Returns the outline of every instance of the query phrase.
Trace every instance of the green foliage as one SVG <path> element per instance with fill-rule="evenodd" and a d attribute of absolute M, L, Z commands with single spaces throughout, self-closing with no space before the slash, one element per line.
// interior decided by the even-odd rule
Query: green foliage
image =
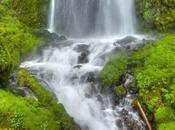
<path fill-rule="evenodd" d="M 15 11 L 14 11 L 7 6 L 5 5 L 7 4 L 3 3 L 4 4 L 0 5 L 0 73 L 1 73 L 0 77 L 0 81 L 3 82 L 3 77 L 7 77 L 3 75 L 8 75 L 8 73 L 12 70 L 19 64 L 20 60 L 20 59 L 23 55 L 36 48 L 39 44 L 41 40 L 41 39 L 37 37 L 32 34 L 32 30 L 22 23 L 17 19 Z M 2 1 L 1 2 L 5 2 L 3 1 Z"/>
<path fill-rule="evenodd" d="M 14 114 L 9 116 L 8 119 L 8 120 L 10 123 L 11 128 L 16 129 L 24 129 L 22 128 L 23 126 L 24 120 L 23 122 L 24 118 L 23 120 L 24 116 L 22 113 L 14 113 Z"/>
<path fill-rule="evenodd" d="M 77 130 L 77 126 L 74 123 L 73 119 L 66 113 L 64 108 L 62 104 L 59 104 L 58 105 L 56 96 L 51 92 L 47 90 L 41 85 L 37 79 L 32 76 L 25 70 L 21 70 L 20 72 L 19 70 L 18 76 L 19 80 L 18 83 L 20 87 L 29 87 L 35 95 L 42 106 L 46 108 L 51 112 L 52 112 L 54 119 L 59 122 L 59 128 L 62 130 Z"/>
<path fill-rule="evenodd" d="M 175 35 L 171 33 L 171 35 L 164 36 L 164 37 L 152 44 L 145 46 L 145 48 L 134 53 L 133 52 L 132 63 L 136 64 L 135 73 L 135 79 L 137 86 L 139 90 L 139 94 L 138 98 L 141 103 L 145 105 L 148 110 L 153 113 L 156 121 L 157 127 L 160 130 L 164 130 L 165 125 L 167 130 L 171 129 L 175 127 L 171 122 L 175 122 L 175 69 L 174 71 L 175 65 Z M 166 125 L 170 123 L 171 124 L 170 126 Z"/>
<path fill-rule="evenodd" d="M 43 13 L 44 11 L 43 7 L 44 7 L 46 3 L 47 5 L 49 0 L 11 0 L 11 4 L 13 8 L 14 8 L 17 13 L 17 15 L 20 21 L 31 27 L 39 27 L 44 25 L 42 24 L 45 24 L 45 22 L 44 22 L 46 17 Z"/>
<path fill-rule="evenodd" d="M 119 97 L 123 97 L 127 92 L 125 87 L 121 85 L 119 87 L 118 85 L 115 89 L 115 94 Z"/>
<path fill-rule="evenodd" d="M 137 10 L 138 15 L 147 23 L 147 27 L 148 25 L 159 30 L 163 31 L 170 30 L 174 30 L 175 28 L 175 4 L 174 0 L 136 0 Z"/>
<path fill-rule="evenodd" d="M 157 129 L 160 130 L 174 130 L 175 128 L 175 124 L 174 126 L 175 122 L 174 120 L 174 122 L 164 123 L 160 124 Z"/>
<path fill-rule="evenodd" d="M 108 63 L 107 63 L 99 75 L 98 80 L 99 78 L 99 81 L 102 86 L 109 87 L 118 83 L 119 83 L 119 81 L 121 77 L 125 72 L 127 67 L 128 61 L 128 60 L 127 56 L 125 52 L 122 52 L 122 53 L 114 55 L 115 56 L 112 56 Z"/>
<path fill-rule="evenodd" d="M 24 129 L 39 130 L 76 130 L 78 129 L 73 120 L 66 112 L 62 104 L 58 104 L 55 96 L 52 92 L 48 91 L 44 88 L 42 86 L 37 79 L 31 76 L 27 71 L 23 70 L 21 70 L 18 75 L 19 80 L 18 85 L 19 83 L 19 87 L 28 87 L 32 90 L 36 97 L 37 97 L 38 101 L 33 100 L 35 99 L 27 98 L 17 97 L 9 93 L 2 90 L 0 90 L 0 128 Z"/>
<path fill-rule="evenodd" d="M 25 70 L 20 70 L 22 71 L 19 71 L 18 75 L 19 79 L 18 83 L 20 86 L 21 87 L 29 87 L 34 93 L 35 94 L 39 101 L 40 102 L 44 105 L 44 104 L 47 105 L 52 103 L 53 102 L 51 101 L 56 102 L 56 98 L 54 94 L 48 91 L 42 87 L 42 86 L 37 79 L 32 76 Z"/>
<path fill-rule="evenodd" d="M 55 130 L 59 128 L 59 127 L 52 114 L 50 111 L 44 108 L 40 107 L 40 105 L 35 101 L 31 99 L 19 98 L 18 98 L 11 94 L 2 90 L 0 90 L 0 99 L 1 97 L 0 104 L 0 117 L 4 117 L 2 118 L 0 118 L 0 128 L 5 128 L 22 129 L 22 128 L 34 130 L 36 129 L 39 130 L 43 130 L 43 129 L 40 124 L 44 121 L 47 125 L 49 130 L 50 129 Z"/>

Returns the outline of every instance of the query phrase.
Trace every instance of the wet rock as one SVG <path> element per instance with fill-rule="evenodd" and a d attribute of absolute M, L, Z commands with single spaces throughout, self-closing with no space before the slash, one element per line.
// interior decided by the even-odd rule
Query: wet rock
<path fill-rule="evenodd" d="M 129 74 L 126 74 L 125 79 L 124 85 L 127 89 L 128 88 L 132 85 L 134 79 L 133 75 Z"/>
<path fill-rule="evenodd" d="M 88 51 L 89 45 L 84 44 L 80 44 L 78 45 L 73 49 L 76 51 L 80 53 L 81 53 L 79 57 L 78 58 L 78 63 L 82 64 L 83 63 L 87 63 L 88 61 L 89 49 Z"/>
<path fill-rule="evenodd" d="M 80 69 L 82 66 L 83 65 L 78 65 L 74 66 L 74 68 Z"/>
<path fill-rule="evenodd" d="M 85 75 L 88 75 L 86 77 L 88 78 L 86 78 L 88 82 L 95 82 L 96 78 L 94 73 L 93 72 L 89 72 Z"/>
<path fill-rule="evenodd" d="M 104 103 L 103 100 L 102 96 L 98 95 L 97 98 L 97 100 L 103 104 Z"/>
<path fill-rule="evenodd" d="M 88 61 L 88 56 L 89 52 L 82 52 L 80 56 L 78 58 L 78 63 L 81 64 L 89 62 Z"/>
<path fill-rule="evenodd" d="M 131 115 L 126 116 L 124 118 L 124 122 L 127 127 L 127 128 L 132 130 L 132 127 L 134 123 L 134 121 Z"/>
<path fill-rule="evenodd" d="M 50 36 L 49 34 L 48 39 L 53 41 L 54 40 L 59 40 L 59 38 L 58 34 L 54 33 L 50 33 Z"/>
<path fill-rule="evenodd" d="M 128 111 L 126 109 L 122 109 L 121 113 L 123 117 L 124 116 L 127 116 L 128 115 Z"/>
<path fill-rule="evenodd" d="M 119 119 L 119 120 L 116 121 L 116 125 L 121 129 L 123 128 L 123 121 Z"/>
<path fill-rule="evenodd" d="M 73 49 L 76 50 L 78 52 L 84 52 L 88 51 L 89 47 L 89 45 L 83 44 L 79 44 Z"/>
<path fill-rule="evenodd" d="M 133 42 L 135 42 L 137 39 L 136 38 L 131 36 L 128 36 L 124 38 L 115 42 L 116 43 L 121 44 L 119 45 L 127 44 Z"/>
<path fill-rule="evenodd" d="M 24 89 L 17 87 L 19 88 L 11 88 L 11 90 L 10 91 L 17 96 L 26 97 L 26 94 Z"/>
<path fill-rule="evenodd" d="M 134 121 L 132 128 L 134 130 L 141 130 L 142 128 L 140 124 L 139 125 L 138 121 Z"/>
<path fill-rule="evenodd" d="M 61 35 L 58 40 L 61 41 L 67 40 L 67 38 L 65 36 Z"/>

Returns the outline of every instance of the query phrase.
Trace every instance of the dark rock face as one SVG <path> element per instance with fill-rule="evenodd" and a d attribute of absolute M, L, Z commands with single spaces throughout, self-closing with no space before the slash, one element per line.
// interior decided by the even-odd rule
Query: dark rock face
<path fill-rule="evenodd" d="M 67 40 L 67 38 L 65 36 L 61 35 L 58 40 L 61 41 Z"/>
<path fill-rule="evenodd" d="M 80 52 L 84 52 L 88 51 L 89 45 L 84 44 L 81 44 L 77 45 L 74 49 L 75 51 Z"/>
<path fill-rule="evenodd" d="M 137 40 L 136 38 L 131 36 L 128 36 L 120 40 L 119 40 L 115 42 L 121 45 L 124 45 L 129 43 L 134 42 Z"/>
<path fill-rule="evenodd" d="M 88 61 L 88 53 L 90 52 L 82 52 L 80 56 L 78 58 L 78 63 L 81 64 L 89 62 Z"/>
<path fill-rule="evenodd" d="M 80 80 L 87 82 L 94 83 L 96 80 L 96 76 L 94 72 L 88 72 L 80 78 L 82 79 Z"/>
<path fill-rule="evenodd" d="M 78 63 L 81 64 L 89 62 L 88 61 L 89 50 L 87 49 L 89 49 L 89 45 L 84 44 L 80 44 L 78 45 L 73 49 L 81 54 L 80 55 L 78 58 Z"/>
<path fill-rule="evenodd" d="M 141 130 L 142 128 L 142 124 L 138 122 L 138 121 L 134 119 L 134 117 L 130 114 L 129 113 L 127 110 L 123 109 L 121 112 L 121 115 L 123 119 L 123 121 L 128 130 Z"/>

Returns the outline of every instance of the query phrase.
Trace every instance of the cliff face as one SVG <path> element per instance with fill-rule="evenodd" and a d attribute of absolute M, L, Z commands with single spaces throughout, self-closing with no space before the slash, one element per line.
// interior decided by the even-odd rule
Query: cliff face
<path fill-rule="evenodd" d="M 174 30 L 175 28 L 175 1 L 173 0 L 136 0 L 137 13 L 139 17 L 142 22 L 144 27 L 147 27 L 163 31 L 172 30 Z"/>

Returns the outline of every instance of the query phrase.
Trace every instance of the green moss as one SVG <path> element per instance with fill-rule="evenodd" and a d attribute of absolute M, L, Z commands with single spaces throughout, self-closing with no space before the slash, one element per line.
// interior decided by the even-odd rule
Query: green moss
<path fill-rule="evenodd" d="M 31 27 L 40 27 L 44 25 L 45 25 L 46 17 L 44 13 L 44 6 L 47 4 L 48 5 L 49 0 L 28 0 L 30 1 L 22 0 L 12 0 L 11 5 L 14 8 L 17 13 L 17 15 L 20 21 Z"/>
<path fill-rule="evenodd" d="M 40 38 L 33 35 L 31 29 L 19 21 L 16 15 L 16 12 L 7 6 L 4 3 L 0 5 L 0 73 L 1 73 L 0 77 L 0 81 L 3 82 L 4 82 L 4 77 L 8 77 L 9 73 L 15 68 L 19 65 L 21 57 L 23 56 L 30 51 L 35 49 L 36 48 L 40 45 L 41 40 Z"/>
<path fill-rule="evenodd" d="M 121 85 L 119 87 L 118 85 L 115 89 L 115 94 L 119 97 L 123 97 L 127 92 L 125 87 Z"/>
<path fill-rule="evenodd" d="M 57 123 L 54 119 L 52 113 L 48 110 L 44 108 L 40 107 L 40 105 L 35 101 L 34 101 L 31 99 L 18 98 L 11 94 L 2 90 L 0 90 L 0 99 L 1 97 L 0 104 L 0 127 L 3 128 L 23 129 L 36 129 L 40 130 L 47 129 L 51 129 L 55 130 L 59 128 L 58 124 Z"/>
<path fill-rule="evenodd" d="M 174 120 L 174 122 L 164 123 L 160 124 L 157 129 L 160 130 L 174 130 L 175 128 L 175 124 L 174 126 L 175 122 Z"/>
<path fill-rule="evenodd" d="M 175 122 L 175 116 L 174 112 L 175 108 L 175 75 L 175 69 L 174 71 L 175 65 L 175 35 L 173 34 L 169 34 L 156 41 L 155 43 L 146 46 L 142 49 L 134 53 L 133 52 L 132 63 L 136 64 L 136 66 L 134 74 L 136 83 L 139 90 L 139 93 L 138 98 L 141 103 L 146 106 L 147 111 L 148 110 L 154 115 L 157 126 L 158 129 L 162 130 L 166 126 L 171 129 L 175 127 L 171 122 Z M 171 124 L 171 127 L 167 126 L 167 124 Z"/>
<path fill-rule="evenodd" d="M 19 70 L 18 76 L 19 80 L 18 83 L 20 87 L 26 87 L 30 88 L 37 98 L 41 105 L 42 106 L 45 108 L 46 108 L 51 112 L 53 113 L 53 116 L 55 120 L 59 122 L 59 126 L 61 130 L 63 129 L 66 130 L 76 130 L 78 129 L 76 125 L 74 123 L 73 119 L 66 113 L 64 108 L 62 104 L 59 104 L 58 105 L 56 96 L 51 92 L 47 90 L 41 85 L 37 79 L 32 76 L 25 70 L 21 70 L 20 72 Z"/>
<path fill-rule="evenodd" d="M 121 77 L 125 72 L 127 67 L 128 61 L 128 60 L 127 56 L 125 52 L 122 52 L 122 53 L 114 55 L 115 56 L 112 56 L 108 63 L 107 63 L 99 75 L 98 80 L 99 78 L 99 81 L 102 86 L 109 87 L 113 85 L 118 84 Z"/>
<path fill-rule="evenodd" d="M 55 95 L 42 87 L 42 86 L 37 79 L 32 76 L 25 70 L 20 70 L 22 71 L 19 71 L 18 75 L 19 79 L 18 83 L 20 86 L 21 87 L 29 87 L 34 93 L 35 94 L 39 101 L 40 102 L 43 104 L 49 106 L 47 105 L 52 103 L 53 102 L 51 101 L 56 102 L 57 99 L 56 99 Z"/>
<path fill-rule="evenodd" d="M 146 28 L 151 27 L 155 29 L 157 29 L 163 31 L 170 30 L 174 30 L 175 28 L 175 4 L 174 0 L 136 0 L 137 11 L 136 11 L 138 15 L 146 24 L 145 26 Z"/>

